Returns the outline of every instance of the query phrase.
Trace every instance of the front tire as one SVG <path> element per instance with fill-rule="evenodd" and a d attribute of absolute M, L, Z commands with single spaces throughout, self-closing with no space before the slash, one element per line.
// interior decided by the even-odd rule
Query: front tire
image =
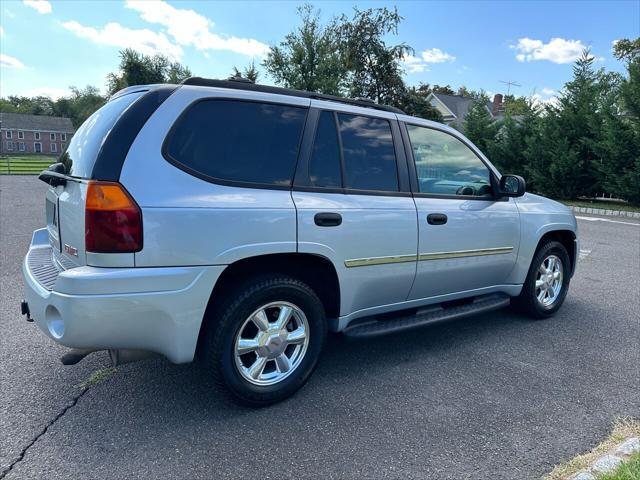
<path fill-rule="evenodd" d="M 571 267 L 569 255 L 564 245 L 556 241 L 550 241 L 540 246 L 532 261 L 525 283 L 519 296 L 513 299 L 513 303 L 520 312 L 534 319 L 541 319 L 550 317 L 561 307 L 566 297 L 570 281 L 570 271 Z"/>
<path fill-rule="evenodd" d="M 213 312 L 201 346 L 205 366 L 213 375 L 218 384 L 224 387 L 237 402 L 256 407 L 268 405 L 286 399 L 304 385 L 315 368 L 325 341 L 327 329 L 324 309 L 320 300 L 311 288 L 297 279 L 281 275 L 272 275 L 251 280 L 230 294 L 229 300 Z"/>

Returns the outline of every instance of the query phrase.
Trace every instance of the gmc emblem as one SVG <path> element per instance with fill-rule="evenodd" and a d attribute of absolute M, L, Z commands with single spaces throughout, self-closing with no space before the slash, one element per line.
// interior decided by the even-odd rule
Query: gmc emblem
<path fill-rule="evenodd" d="M 64 247 L 66 253 L 73 256 L 78 256 L 78 252 L 77 248 L 71 246 L 67 244 L 65 244 Z"/>

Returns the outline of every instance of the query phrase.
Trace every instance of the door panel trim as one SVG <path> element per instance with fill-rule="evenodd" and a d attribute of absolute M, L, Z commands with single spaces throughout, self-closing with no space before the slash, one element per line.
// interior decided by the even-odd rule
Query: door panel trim
<path fill-rule="evenodd" d="M 387 264 L 411 262 L 414 261 L 428 261 L 445 259 L 462 258 L 466 257 L 491 255 L 508 254 L 512 253 L 514 247 L 497 247 L 493 248 L 441 252 L 427 253 L 416 255 L 403 255 L 352 259 L 348 259 L 344 261 L 346 267 L 349 268 Z"/>
<path fill-rule="evenodd" d="M 469 257 L 474 256 L 482 256 L 491 255 L 508 254 L 512 253 L 514 247 L 494 247 L 492 248 L 466 250 L 443 252 L 425 253 L 418 256 L 418 261 L 425 261 L 445 259 Z"/>

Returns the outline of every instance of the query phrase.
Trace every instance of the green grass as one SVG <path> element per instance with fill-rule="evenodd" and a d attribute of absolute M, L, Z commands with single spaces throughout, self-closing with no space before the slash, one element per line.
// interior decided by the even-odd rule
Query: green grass
<path fill-rule="evenodd" d="M 640 480 L 640 452 L 639 452 L 632 455 L 622 464 L 613 471 L 597 477 L 600 480 Z"/>
<path fill-rule="evenodd" d="M 29 155 L 26 156 L 0 157 L 0 174 L 9 174 L 32 175 L 38 174 L 52 164 L 56 162 L 57 157 L 53 156 L 45 156 Z"/>
<path fill-rule="evenodd" d="M 625 211 L 640 212 L 640 206 L 636 206 L 626 203 L 618 201 L 600 200 L 587 200 L 565 201 L 561 201 L 566 205 L 572 206 L 610 210 Z"/>
<path fill-rule="evenodd" d="M 78 387 L 84 390 L 92 386 L 94 386 L 102 382 L 108 378 L 116 372 L 117 372 L 117 369 L 112 367 L 107 367 L 96 370 L 92 373 L 89 378 L 82 382 Z"/>

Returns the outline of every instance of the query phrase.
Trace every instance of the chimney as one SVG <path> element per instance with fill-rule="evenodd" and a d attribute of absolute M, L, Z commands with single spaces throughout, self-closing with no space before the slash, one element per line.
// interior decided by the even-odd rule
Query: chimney
<path fill-rule="evenodd" d="M 503 96 L 502 94 L 495 94 L 493 99 L 492 112 L 494 116 L 500 115 L 504 113 Z"/>

